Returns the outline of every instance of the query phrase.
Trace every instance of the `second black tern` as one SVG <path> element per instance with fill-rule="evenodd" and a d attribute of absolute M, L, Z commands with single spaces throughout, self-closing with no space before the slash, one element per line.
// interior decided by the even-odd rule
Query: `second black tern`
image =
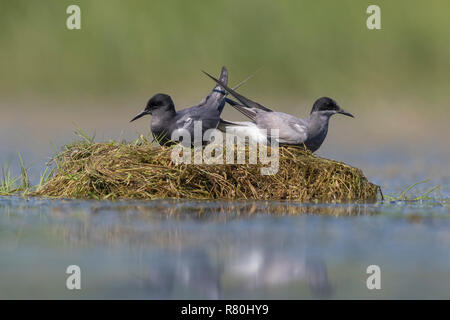
<path fill-rule="evenodd" d="M 208 73 L 203 72 L 240 102 L 240 104 L 230 99 L 225 98 L 228 103 L 249 118 L 252 121 L 242 122 L 234 122 L 222 120 L 217 129 L 240 136 L 247 137 L 254 140 L 267 143 L 271 138 L 271 129 L 278 129 L 278 141 L 280 145 L 293 145 L 298 146 L 305 145 L 310 151 L 314 152 L 319 149 L 327 135 L 330 117 L 335 114 L 342 114 L 353 118 L 353 115 L 341 108 L 333 99 L 326 97 L 319 98 L 314 104 L 309 117 L 305 119 L 301 119 L 286 113 L 274 111 L 243 96 L 227 86 L 224 82 L 215 78 Z"/>

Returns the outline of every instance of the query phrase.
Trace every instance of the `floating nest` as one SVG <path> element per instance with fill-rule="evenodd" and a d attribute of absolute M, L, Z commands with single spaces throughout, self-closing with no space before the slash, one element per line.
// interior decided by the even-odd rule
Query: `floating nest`
<path fill-rule="evenodd" d="M 62 198 L 101 199 L 160 199 L 164 198 L 189 199 L 222 199 L 291 200 L 305 202 L 344 202 L 348 201 L 371 202 L 376 201 L 381 192 L 380 187 L 369 182 L 360 170 L 343 163 L 318 157 L 303 149 L 291 147 L 279 147 L 279 171 L 272 175 L 262 175 L 260 169 L 268 165 L 260 164 L 177 164 L 172 161 L 172 152 L 174 147 L 161 147 L 145 142 L 131 144 L 114 142 L 95 143 L 82 141 L 64 147 L 64 151 L 55 157 L 55 169 L 50 179 L 33 194 L 38 196 Z"/>

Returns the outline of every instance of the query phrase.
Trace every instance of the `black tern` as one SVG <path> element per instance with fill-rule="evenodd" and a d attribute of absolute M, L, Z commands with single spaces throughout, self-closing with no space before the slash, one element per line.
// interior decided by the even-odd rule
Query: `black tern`
<path fill-rule="evenodd" d="M 170 141 L 172 134 L 175 130 L 184 129 L 190 133 L 191 139 L 191 144 L 193 144 L 194 134 L 194 122 L 201 121 L 202 131 L 202 137 L 206 130 L 217 128 L 220 120 L 220 116 L 225 104 L 224 98 L 227 94 L 220 85 L 216 85 L 214 88 L 198 105 L 178 111 L 175 110 L 174 104 L 170 96 L 166 94 L 159 93 L 153 96 L 148 102 L 144 110 L 134 117 L 130 122 L 134 121 L 146 115 L 152 115 L 151 124 L 151 131 L 153 136 L 157 139 L 160 144 L 170 144 L 177 141 Z M 220 78 L 221 83 L 228 84 L 228 74 L 227 70 L 224 66 L 221 71 Z"/>
<path fill-rule="evenodd" d="M 241 104 L 225 97 L 225 101 L 249 118 L 252 122 L 234 122 L 222 120 L 217 128 L 222 131 L 240 136 L 245 136 L 260 142 L 268 142 L 271 138 L 270 133 L 271 129 L 279 129 L 278 141 L 280 145 L 293 145 L 298 146 L 305 145 L 310 151 L 315 152 L 322 144 L 327 134 L 330 117 L 335 114 L 342 114 L 353 118 L 354 116 L 340 107 L 333 99 L 326 97 L 319 98 L 314 104 L 311 112 L 308 118 L 302 119 L 293 116 L 282 112 L 277 112 L 270 109 L 241 95 L 227 86 L 227 84 L 203 71 L 206 75 L 212 79 L 238 100 Z"/>

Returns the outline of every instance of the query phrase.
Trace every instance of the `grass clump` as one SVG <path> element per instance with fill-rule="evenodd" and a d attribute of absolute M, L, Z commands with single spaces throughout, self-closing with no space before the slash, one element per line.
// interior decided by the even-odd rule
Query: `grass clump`
<path fill-rule="evenodd" d="M 20 177 L 14 177 L 11 172 L 10 168 L 10 164 L 9 163 L 6 167 L 2 167 L 1 170 L 0 191 L 0 196 L 6 196 L 14 194 L 20 191 L 21 189 L 18 183 Z"/>
<path fill-rule="evenodd" d="M 421 184 L 423 184 L 429 181 L 429 179 L 422 181 L 413 184 L 407 188 L 402 192 L 398 195 L 387 195 L 385 196 L 388 201 L 395 202 L 400 201 L 409 202 L 428 201 L 432 200 L 433 201 L 439 201 L 434 197 L 430 196 L 432 193 L 440 188 L 440 186 L 435 186 L 429 189 L 423 193 L 419 195 L 408 196 L 407 194 L 414 188 Z"/>
<path fill-rule="evenodd" d="M 28 173 L 28 169 L 25 165 L 20 152 L 18 155 L 20 163 L 20 170 L 21 174 L 18 176 L 14 176 L 11 171 L 11 163 L 1 167 L 0 184 L 0 196 L 10 196 L 20 194 L 20 193 L 25 196 L 37 188 L 43 185 L 51 177 L 51 172 L 47 173 L 49 168 L 48 167 L 42 175 L 41 173 L 41 177 L 39 185 L 35 186 L 31 186 L 29 180 Z"/>
<path fill-rule="evenodd" d="M 172 147 L 160 147 L 144 141 L 132 144 L 113 142 L 96 143 L 91 140 L 85 140 L 65 147 L 65 150 L 55 157 L 56 166 L 52 177 L 35 191 L 33 195 L 61 198 L 128 199 L 151 199 L 172 198 L 203 199 L 247 199 L 270 200 L 293 200 L 307 202 L 375 201 L 381 192 L 380 187 L 369 182 L 359 170 L 343 163 L 316 157 L 312 153 L 296 148 L 279 148 L 279 171 L 273 175 L 260 175 L 260 168 L 265 165 L 259 164 L 218 164 L 214 165 L 176 164 L 171 159 Z"/>

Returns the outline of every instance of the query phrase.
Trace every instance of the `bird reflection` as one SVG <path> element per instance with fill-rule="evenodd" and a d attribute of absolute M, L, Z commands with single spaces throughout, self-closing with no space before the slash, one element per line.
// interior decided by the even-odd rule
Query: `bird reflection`
<path fill-rule="evenodd" d="M 156 201 L 106 204 L 91 202 L 87 208 L 65 212 L 64 206 L 52 209 L 53 232 L 63 236 L 64 243 L 72 247 L 91 247 L 116 248 L 122 252 L 128 248 L 136 260 L 126 262 L 122 275 L 129 274 L 129 280 L 124 281 L 124 286 L 132 290 L 139 287 L 146 298 L 168 299 L 173 298 L 207 299 L 246 298 L 291 298 L 296 299 L 309 296 L 327 298 L 333 294 L 326 263 L 318 251 L 308 252 L 310 241 L 306 238 L 307 220 L 300 220 L 299 226 L 294 228 L 284 219 L 280 220 L 276 216 L 307 215 L 314 213 L 345 215 L 377 213 L 375 208 L 362 205 L 323 206 L 303 205 L 284 202 L 228 202 Z M 269 217 L 272 222 L 285 221 L 275 228 L 265 220 L 256 217 Z M 263 228 L 247 228 L 258 224 Z"/>
<path fill-rule="evenodd" d="M 312 296 L 323 298 L 331 297 L 332 287 L 328 277 L 327 266 L 323 259 L 315 257 L 307 257 L 290 253 L 276 253 L 258 248 L 242 248 L 232 255 L 222 254 L 219 258 L 215 255 L 211 255 L 200 249 L 189 249 L 179 253 L 176 259 L 171 258 L 153 261 L 139 277 L 142 285 L 150 296 L 167 299 L 173 298 L 206 299 L 219 299 L 233 297 L 236 293 L 243 297 L 247 296 L 265 297 L 278 290 L 294 286 L 294 290 L 289 294 L 288 298 L 298 298 L 302 296 L 296 294 L 295 287 L 301 288 L 307 286 Z"/>

